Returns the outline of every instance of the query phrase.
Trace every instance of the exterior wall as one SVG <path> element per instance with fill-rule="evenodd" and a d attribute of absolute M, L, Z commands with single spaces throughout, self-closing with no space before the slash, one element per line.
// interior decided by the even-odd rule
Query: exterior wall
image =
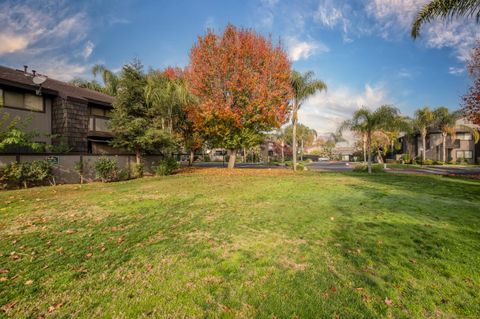
<path fill-rule="evenodd" d="M 455 138 L 455 136 L 447 136 L 446 141 L 446 154 L 447 158 L 446 161 L 457 161 L 457 151 L 472 151 L 472 159 L 465 160 L 470 163 L 475 163 L 475 158 L 479 155 L 475 153 L 475 144 L 473 140 L 460 140 Z M 432 133 L 427 136 L 426 155 L 426 159 L 437 161 L 443 161 L 443 136 L 439 133 Z M 421 136 L 417 136 L 416 140 L 417 146 L 417 152 L 416 156 L 421 157 L 422 141 Z"/>
<path fill-rule="evenodd" d="M 17 109 L 6 107 L 1 108 L 2 112 L 9 114 L 10 119 L 17 117 L 24 123 L 26 122 L 28 125 L 26 129 L 29 133 L 30 132 L 34 131 L 40 134 L 35 140 L 39 142 L 44 142 L 50 145 L 51 141 L 50 134 L 52 134 L 52 100 L 48 98 L 45 98 L 45 112 L 40 112 L 27 110 Z"/>
<path fill-rule="evenodd" d="M 0 165 L 5 165 L 18 161 L 21 163 L 40 160 L 44 160 L 48 158 L 55 158 L 59 162 L 53 165 L 53 171 L 56 183 L 61 184 L 69 184 L 80 183 L 80 176 L 75 170 L 76 163 L 82 160 L 84 164 L 85 173 L 84 175 L 88 183 L 96 180 L 94 165 L 95 163 L 102 155 L 72 155 L 68 154 L 62 155 L 29 155 L 0 155 Z M 107 158 L 114 159 L 117 161 L 118 168 L 130 170 L 131 166 L 135 163 L 135 156 L 131 155 L 106 155 Z M 153 174 L 154 168 L 162 158 L 161 156 L 152 155 L 143 157 L 144 165 L 144 172 Z"/>
<path fill-rule="evenodd" d="M 59 97 L 55 97 L 53 101 L 52 124 L 52 133 L 59 136 L 65 140 L 63 141 L 73 148 L 72 150 L 76 152 L 87 152 L 88 121 L 89 120 L 87 103 Z M 53 143 L 59 143 L 62 139 L 58 138 L 54 139 Z"/>

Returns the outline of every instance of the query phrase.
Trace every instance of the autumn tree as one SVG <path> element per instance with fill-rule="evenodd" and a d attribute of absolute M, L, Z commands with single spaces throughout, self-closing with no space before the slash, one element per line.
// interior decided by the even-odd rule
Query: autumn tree
<path fill-rule="evenodd" d="M 189 88 L 198 99 L 198 103 L 190 114 L 192 121 L 203 137 L 215 146 L 227 148 L 230 156 L 228 167 L 233 168 L 235 164 L 236 152 L 258 136 L 262 132 L 266 132 L 278 127 L 286 121 L 292 92 L 290 84 L 290 64 L 286 54 L 280 45 L 276 46 L 269 40 L 249 29 L 238 29 L 232 25 L 228 25 L 222 34 L 216 34 L 211 30 L 204 36 L 200 36 L 191 49 L 187 77 Z"/>

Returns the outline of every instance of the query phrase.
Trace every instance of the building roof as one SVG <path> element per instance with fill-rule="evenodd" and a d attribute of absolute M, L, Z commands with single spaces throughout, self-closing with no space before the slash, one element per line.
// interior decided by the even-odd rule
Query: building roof
<path fill-rule="evenodd" d="M 50 78 L 48 78 L 42 85 L 42 90 L 54 94 L 64 97 L 69 97 L 95 103 L 106 104 L 111 105 L 113 102 L 113 97 L 103 93 L 88 89 L 75 86 L 75 85 L 60 81 Z M 33 74 L 24 72 L 23 70 L 17 70 L 2 66 L 0 66 L 0 83 L 12 85 L 34 90 L 39 87 L 32 82 Z"/>

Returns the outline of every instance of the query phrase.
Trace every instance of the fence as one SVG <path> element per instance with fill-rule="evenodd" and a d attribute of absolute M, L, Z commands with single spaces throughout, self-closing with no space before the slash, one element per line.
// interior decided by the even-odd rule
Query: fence
<path fill-rule="evenodd" d="M 5 155 L 0 155 L 0 165 L 6 165 L 13 162 L 17 162 L 21 163 L 48 159 L 53 165 L 53 171 L 56 183 L 63 184 L 80 183 L 80 177 L 78 173 L 75 169 L 76 163 L 82 161 L 84 169 L 84 177 L 86 181 L 91 181 L 95 180 L 95 176 L 94 163 L 102 156 L 116 160 L 119 169 L 127 169 L 130 173 L 132 165 L 135 163 L 135 156 L 131 155 L 103 155 L 81 154 L 27 154 Z M 154 167 L 163 157 L 160 155 L 149 155 L 143 157 L 144 172 L 151 173 L 154 171 Z"/>

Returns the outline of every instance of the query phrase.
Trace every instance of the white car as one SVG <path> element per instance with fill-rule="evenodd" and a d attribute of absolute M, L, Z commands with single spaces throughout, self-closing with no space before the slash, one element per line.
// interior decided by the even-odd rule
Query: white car
<path fill-rule="evenodd" d="M 329 158 L 327 157 L 322 157 L 318 158 L 318 161 L 329 161 Z"/>

